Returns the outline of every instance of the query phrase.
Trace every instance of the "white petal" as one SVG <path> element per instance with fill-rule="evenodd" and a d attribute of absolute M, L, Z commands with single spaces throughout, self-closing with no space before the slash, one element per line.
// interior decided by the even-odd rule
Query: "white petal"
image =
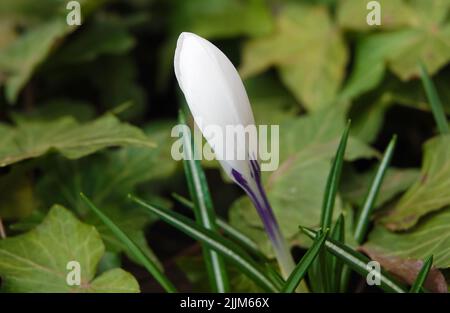
<path fill-rule="evenodd" d="M 216 125 L 222 128 L 224 133 L 226 125 L 241 125 L 245 127 L 249 125 L 254 125 L 254 120 L 248 97 L 241 79 L 236 69 L 230 61 L 218 48 L 208 41 L 192 33 L 182 33 L 179 37 L 175 54 L 174 65 L 176 76 L 196 123 L 202 132 L 210 125 Z M 230 166 L 244 174 L 248 174 L 248 161 L 228 160 L 221 162 L 227 172 L 231 171 Z M 221 142 L 211 139 L 210 145 L 217 150 L 217 145 L 221 145 Z M 249 147 L 239 147 L 243 149 Z"/>

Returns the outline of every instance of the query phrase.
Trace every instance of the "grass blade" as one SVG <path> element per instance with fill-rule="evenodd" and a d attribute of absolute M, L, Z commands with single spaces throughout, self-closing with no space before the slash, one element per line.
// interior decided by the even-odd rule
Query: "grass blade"
<path fill-rule="evenodd" d="M 211 197 L 205 176 L 199 160 L 194 157 L 195 149 L 193 139 L 189 136 L 183 135 L 183 152 L 185 155 L 183 162 L 190 195 L 193 200 L 194 206 L 194 212 L 197 223 L 206 229 L 217 232 L 218 228 L 216 224 L 216 219 Z M 211 288 L 213 292 L 219 292 L 221 293 L 229 291 L 229 283 L 224 261 L 216 252 L 203 245 L 203 253 Z M 179 123 L 186 126 L 186 119 L 182 110 L 179 111 Z"/>
<path fill-rule="evenodd" d="M 294 292 L 301 281 L 306 274 L 309 268 L 320 251 L 324 243 L 328 233 L 328 230 L 318 236 L 315 240 L 313 244 L 302 258 L 288 278 L 281 292 L 290 293 Z"/>
<path fill-rule="evenodd" d="M 266 256 L 263 255 L 254 241 L 244 234 L 229 224 L 223 219 L 217 216 L 216 217 L 216 223 L 219 228 L 223 231 L 225 235 L 234 241 L 241 246 L 248 252 L 252 255 L 264 261 L 265 262 L 269 262 Z M 183 205 L 188 208 L 193 209 L 194 205 L 190 200 L 176 193 L 172 193 L 172 197 Z"/>
<path fill-rule="evenodd" d="M 347 246 L 347 245 L 340 243 L 330 238 L 327 238 L 325 244 L 326 249 L 337 257 L 343 262 L 355 271 L 365 277 L 371 272 L 365 267 L 370 261 L 369 258 Z M 392 278 L 383 270 L 381 270 L 380 275 L 380 281 L 381 283 L 380 288 L 388 292 L 404 293 L 405 289 Z M 317 232 L 313 230 L 304 227 L 300 227 L 305 234 L 312 239 L 316 236 Z"/>
<path fill-rule="evenodd" d="M 332 279 L 331 281 L 333 292 L 339 292 L 340 288 L 341 276 L 342 278 L 343 263 L 337 257 L 333 256 L 331 258 L 331 275 Z M 343 214 L 341 214 L 335 224 L 333 229 L 331 233 L 331 238 L 338 242 L 345 244 L 345 220 Z"/>
<path fill-rule="evenodd" d="M 340 179 L 345 152 L 349 134 L 350 126 L 350 122 L 349 120 L 340 141 L 327 181 L 326 188 L 325 190 L 321 215 L 321 222 L 320 224 L 322 229 L 329 229 L 331 226 L 334 205 Z"/>
<path fill-rule="evenodd" d="M 415 280 L 409 292 L 412 293 L 419 293 L 422 289 L 423 284 L 424 284 L 431 269 L 433 261 L 433 255 L 430 255 L 424 262 L 422 267 Z"/>
<path fill-rule="evenodd" d="M 383 156 L 382 160 L 372 181 L 371 185 L 365 198 L 365 200 L 355 227 L 354 237 L 357 243 L 360 244 L 362 243 L 367 233 L 368 226 L 370 222 L 370 218 L 381 186 L 386 172 L 387 170 L 395 148 L 396 142 L 396 136 L 393 136 Z"/>
<path fill-rule="evenodd" d="M 281 286 L 284 286 L 285 282 L 285 281 L 279 272 L 269 263 L 265 263 L 265 272 L 269 278 L 277 284 L 281 289 Z"/>
<path fill-rule="evenodd" d="M 175 212 L 149 204 L 137 198 L 130 195 L 130 199 L 144 208 L 149 212 L 156 215 L 164 221 L 183 232 L 189 236 L 205 244 L 210 248 L 221 254 L 225 258 L 234 264 L 239 269 L 258 284 L 262 288 L 267 291 L 274 292 L 278 292 L 282 286 L 276 281 L 272 280 L 265 274 L 263 269 L 239 246 L 228 240 L 209 230 L 205 229 L 189 219 Z"/>
<path fill-rule="evenodd" d="M 435 86 L 432 80 L 429 76 L 424 64 L 421 61 L 419 64 L 420 68 L 421 76 L 422 83 L 426 92 L 428 100 L 429 100 L 433 115 L 440 133 L 443 134 L 449 134 L 449 129 L 447 120 L 443 106 L 438 94 Z"/>
<path fill-rule="evenodd" d="M 321 229 L 325 230 L 331 227 L 332 220 L 335 201 L 341 175 L 345 152 L 347 144 L 351 122 L 349 121 L 347 124 L 342 136 L 328 176 L 324 196 L 321 214 L 321 222 L 320 220 Z M 331 292 L 332 288 L 331 285 L 333 284 L 330 273 L 332 265 L 332 261 L 331 256 L 327 254 L 326 250 L 322 250 L 319 254 L 319 256 L 312 268 L 312 279 L 317 281 L 315 285 L 317 292 Z"/>
<path fill-rule="evenodd" d="M 112 221 L 102 212 L 81 192 L 81 198 L 85 203 L 100 219 L 112 232 L 127 248 L 134 257 L 141 262 L 141 263 L 166 291 L 172 293 L 177 291 L 173 285 L 165 275 L 161 272 L 153 261 L 146 256 L 146 255 L 136 243 L 132 240 Z"/>
<path fill-rule="evenodd" d="M 385 175 L 387 170 L 395 148 L 397 137 L 393 136 L 386 149 L 380 164 L 370 186 L 360 213 L 355 225 L 354 238 L 358 244 L 362 244 L 367 234 L 367 230 L 370 222 L 370 217 L 373 211 L 374 206 Z M 349 268 L 345 266 L 342 271 L 342 274 L 340 291 L 345 292 L 347 288 L 351 272 Z"/>

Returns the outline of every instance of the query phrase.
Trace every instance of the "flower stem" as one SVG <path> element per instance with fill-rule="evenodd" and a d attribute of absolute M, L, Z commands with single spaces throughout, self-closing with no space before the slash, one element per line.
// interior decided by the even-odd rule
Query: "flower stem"
<path fill-rule="evenodd" d="M 255 193 L 254 197 L 250 196 L 254 205 L 257 209 L 257 211 L 264 225 L 266 231 L 270 239 L 283 276 L 286 279 L 291 273 L 295 266 L 293 259 L 283 235 L 282 234 L 279 226 L 264 190 L 261 186 L 258 186 L 257 193 Z"/>
<path fill-rule="evenodd" d="M 250 160 L 251 174 L 251 179 L 244 178 L 239 172 L 232 170 L 232 175 L 235 180 L 245 191 L 250 198 L 256 209 L 263 223 L 266 232 L 270 240 L 276 256 L 283 278 L 287 279 L 290 275 L 295 267 L 295 264 L 287 243 L 282 235 L 281 230 L 271 207 L 261 181 L 259 165 L 255 160 Z M 299 286 L 299 291 L 308 291 L 306 285 L 303 280 Z"/>

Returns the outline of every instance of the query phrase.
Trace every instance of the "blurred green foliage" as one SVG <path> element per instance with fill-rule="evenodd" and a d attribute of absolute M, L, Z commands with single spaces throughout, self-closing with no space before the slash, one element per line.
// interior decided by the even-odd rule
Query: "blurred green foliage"
<path fill-rule="evenodd" d="M 411 271 L 402 271 L 402 261 L 421 260 L 433 254 L 435 259 L 434 290 L 442 290 L 443 272 L 450 267 L 450 229 L 448 225 L 450 144 L 448 135 L 437 135 L 425 93 L 420 83 L 418 61 L 422 62 L 433 79 L 446 111 L 450 112 L 450 0 L 379 0 L 382 9 L 381 26 L 368 26 L 366 0 L 81 0 L 82 26 L 67 26 L 67 0 L 1 0 L 0 7 L 0 217 L 6 227 L 7 238 L 0 241 L 0 274 L 4 291 L 67 291 L 38 270 L 32 279 L 48 281 L 45 290 L 23 279 L 21 272 L 31 270 L 28 263 L 13 263 L 20 269 L 11 272 L 9 255 L 22 256 L 28 244 L 31 250 L 26 257 L 54 273 L 65 272 L 66 245 L 82 245 L 90 224 L 95 226 L 92 248 L 78 251 L 89 265 L 86 291 L 119 291 L 118 286 L 128 286 L 125 291 L 137 291 L 136 280 L 123 270 L 111 269 L 122 265 L 116 261 L 125 249 L 80 201 L 79 193 L 84 192 L 152 258 L 157 259 L 151 248 L 159 249 L 177 239 L 166 237 L 155 247 L 148 246 L 146 233 L 154 227 L 155 220 L 143 215 L 127 202 L 126 193 L 133 192 L 145 199 L 172 206 L 167 196 L 175 189 L 187 193 L 180 165 L 171 158 L 171 127 L 175 124 L 180 92 L 174 83 L 172 65 L 176 39 L 181 31 L 194 32 L 216 43 L 238 67 L 248 92 L 258 124 L 280 124 L 280 167 L 263 177 L 274 211 L 291 246 L 306 248 L 310 242 L 298 231 L 298 225 L 318 227 L 323 193 L 332 159 L 347 119 L 353 120 L 335 214 L 345 213 L 347 233 L 352 233 L 352 217 L 357 214 L 374 171 L 373 165 L 394 131 L 399 134 L 399 144 L 381 190 L 373 218 L 376 225 L 362 249 L 408 283 L 420 268 L 414 265 Z M 214 196 L 215 206 L 228 214 L 230 224 L 254 240 L 267 256 L 272 256 L 269 243 L 255 211 L 246 197 L 232 188 L 234 202 L 230 205 L 224 190 L 231 187 L 216 179 L 210 188 Z M 193 282 L 192 287 L 202 291 L 206 279 L 197 255 L 193 256 L 179 251 L 176 263 Z M 255 287 L 247 278 L 230 269 L 232 291 L 255 291 Z M 64 245 L 54 240 L 54 236 L 62 237 L 60 228 L 70 228 L 71 234 Z M 96 268 L 103 255 L 101 271 L 107 271 L 95 279 Z M 52 252 L 40 256 L 33 244 Z M 208 173 L 217 174 L 217 166 L 208 163 Z M 172 262 L 164 257 L 160 266 Z"/>

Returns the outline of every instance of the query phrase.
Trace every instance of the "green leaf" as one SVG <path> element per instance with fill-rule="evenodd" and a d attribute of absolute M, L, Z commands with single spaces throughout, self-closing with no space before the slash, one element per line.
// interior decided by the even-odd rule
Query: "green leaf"
<path fill-rule="evenodd" d="M 342 90 L 340 96 L 343 98 L 355 98 L 360 95 L 375 88 L 382 80 L 385 73 L 385 60 L 388 54 L 397 49 L 398 49 L 398 42 L 405 42 L 409 36 L 409 31 L 397 31 L 399 32 L 380 33 L 364 37 L 357 42 L 354 68 L 353 69 L 348 80 Z"/>
<path fill-rule="evenodd" d="M 290 293 L 294 292 L 297 287 L 300 283 L 303 278 L 306 274 L 309 268 L 312 264 L 314 260 L 317 256 L 321 249 L 324 244 L 328 234 L 328 230 L 316 238 L 312 246 L 308 250 L 297 265 L 291 274 L 288 278 L 281 292 Z"/>
<path fill-rule="evenodd" d="M 332 221 L 337 192 L 340 180 L 345 152 L 347 144 L 350 128 L 350 121 L 349 121 L 342 135 L 328 176 L 323 198 L 320 223 L 321 229 L 326 230 L 330 229 Z M 332 256 L 327 254 L 323 249 L 319 254 L 317 261 L 313 265 L 314 268 L 311 272 L 311 279 L 316 281 L 318 292 L 331 292 L 334 284 L 333 280 L 334 278 L 332 273 L 334 260 Z"/>
<path fill-rule="evenodd" d="M 449 128 L 448 123 L 441 100 L 440 99 L 435 86 L 433 82 L 429 76 L 425 67 L 422 63 L 420 63 L 421 79 L 429 101 L 436 123 L 441 134 L 449 134 Z"/>
<path fill-rule="evenodd" d="M 139 260 L 129 253 L 124 244 L 116 238 L 109 228 L 86 207 L 79 196 L 80 192 L 85 192 L 97 205 L 102 207 L 103 212 L 143 250 L 147 256 L 160 266 L 157 258 L 148 245 L 144 234 L 145 228 L 155 221 L 150 219 L 148 215 L 130 205 L 126 200 L 126 192 L 130 192 L 135 189 L 118 179 L 114 181 L 114 176 L 109 176 L 113 171 L 114 167 L 109 167 L 104 176 L 101 174 L 103 169 L 108 166 L 111 158 L 101 158 L 73 161 L 50 160 L 55 167 L 53 169 L 45 167 L 44 171 L 48 174 L 37 184 L 37 197 L 44 206 L 50 203 L 59 203 L 71 208 L 83 221 L 95 226 L 102 237 L 108 252 L 116 254 L 123 252 L 133 261 L 139 263 Z"/>
<path fill-rule="evenodd" d="M 381 207 L 406 190 L 416 181 L 419 176 L 420 172 L 418 169 L 409 168 L 405 169 L 390 167 L 386 171 L 384 180 L 374 204 L 374 208 L 376 209 Z M 365 197 L 371 185 L 372 179 L 376 174 L 377 168 L 373 167 L 369 171 L 362 173 L 358 173 L 353 169 L 348 169 L 344 170 L 341 189 L 340 191 L 343 199 L 361 208 L 364 203 Z"/>
<path fill-rule="evenodd" d="M 369 25 L 367 22 L 367 16 L 370 12 L 367 8 L 368 2 L 355 0 L 339 0 L 338 2 L 337 19 L 340 26 L 348 30 L 361 31 L 380 30 L 389 30 L 396 29 L 407 26 L 413 22 L 413 13 L 410 7 L 406 5 L 404 0 L 380 0 L 376 1 L 380 4 L 381 10 L 381 25 Z"/>
<path fill-rule="evenodd" d="M 0 22 L 0 51 L 5 47 L 9 45 L 16 39 L 17 35 L 14 22 L 10 19 L 6 18 Z M 3 82 L 3 78 L 2 77 L 0 80 L 0 86 Z"/>
<path fill-rule="evenodd" d="M 326 6 L 310 6 L 290 3 L 283 6 L 277 15 L 275 32 L 267 36 L 250 40 L 244 45 L 242 66 L 240 70 L 241 74 L 246 77 L 260 73 L 268 69 L 272 66 L 276 66 L 284 83 L 300 102 L 309 110 L 316 110 L 332 103 L 344 77 L 347 58 L 347 50 L 339 30 L 333 25 Z"/>
<path fill-rule="evenodd" d="M 168 223 L 193 238 L 207 245 L 212 249 L 219 253 L 236 266 L 244 273 L 254 280 L 260 286 L 267 291 L 278 292 L 281 286 L 277 286 L 277 283 L 268 278 L 258 264 L 250 258 L 244 250 L 230 241 L 209 230 L 203 228 L 187 218 L 177 213 L 148 204 L 137 198 L 130 196 L 132 200 L 146 209 L 153 214 L 155 214 L 164 221 Z"/>
<path fill-rule="evenodd" d="M 66 64 L 70 64 L 93 61 L 100 56 L 107 54 L 114 55 L 124 54 L 132 49 L 135 44 L 135 40 L 128 32 L 124 25 L 118 19 L 104 17 L 95 19 L 88 25 L 80 29 L 73 38 L 52 57 L 52 62 L 51 66 Z"/>
<path fill-rule="evenodd" d="M 170 131 L 174 121 L 158 121 L 143 129 L 152 138 L 158 147 L 151 149 L 144 147 L 126 147 L 105 153 L 101 153 L 77 160 L 67 160 L 58 156 L 47 159 L 42 163 L 41 170 L 46 173 L 37 183 L 37 194 L 39 201 L 45 207 L 54 203 L 62 204 L 73 209 L 83 220 L 96 226 L 106 245 L 107 250 L 116 253 L 126 251 L 125 247 L 100 220 L 91 214 L 80 200 L 79 193 L 83 192 L 105 212 L 111 220 L 119 226 L 145 252 L 148 257 L 158 263 L 157 259 L 147 244 L 144 234 L 145 227 L 155 221 L 150 219 L 148 215 L 131 206 L 126 198 L 127 194 L 139 190 L 148 198 L 153 198 L 164 188 L 169 184 L 169 177 L 175 173 L 177 163 L 171 158 L 170 151 L 171 144 Z M 139 262 L 130 255 L 133 261 Z"/>
<path fill-rule="evenodd" d="M 12 103 L 16 102 L 19 91 L 23 88 L 34 72 L 37 67 L 42 63 L 49 54 L 57 41 L 69 33 L 73 28 L 69 27 L 65 21 L 61 19 L 55 19 L 37 26 L 30 30 L 24 35 L 20 37 L 10 45 L 0 51 L 0 71 L 7 75 L 5 92 L 8 102 Z"/>
<path fill-rule="evenodd" d="M 66 8 L 67 2 L 56 0 L 42 0 L 38 3 L 33 0 L 3 0 L 0 4 L 0 19 L 10 18 L 20 24 L 35 26 L 39 22 L 44 22 L 56 18 L 66 18 L 68 11 Z M 92 12 L 108 0 L 76 0 L 79 2 L 82 9 L 82 17 L 84 21 Z"/>
<path fill-rule="evenodd" d="M 398 104 L 428 112 L 431 111 L 432 107 L 425 91 L 421 80 L 412 80 L 408 82 L 403 82 L 392 75 L 387 75 L 381 86 L 386 94 L 386 97 L 390 99 L 391 104 Z M 447 87 L 450 79 L 450 72 L 446 69 L 440 71 L 433 76 L 433 82 L 443 104 L 445 113 L 450 113 L 450 91 Z"/>
<path fill-rule="evenodd" d="M 328 109 L 319 111 L 287 122 L 280 125 L 279 155 L 280 163 L 277 169 L 271 172 L 263 172 L 263 180 L 269 199 L 281 228 L 288 242 L 293 245 L 309 246 L 309 241 L 298 232 L 298 222 L 313 228 L 319 226 L 320 217 L 323 200 L 323 195 L 331 165 L 331 161 L 334 156 L 342 134 L 345 128 L 345 107 L 339 106 L 334 106 Z M 247 197 L 242 197 L 233 203 L 229 213 L 230 224 L 252 239 L 266 255 L 273 256 L 270 244 L 264 235 L 264 230 L 256 211 Z M 361 158 L 377 156 L 376 152 L 356 139 L 349 137 L 345 160 L 350 161 Z M 334 216 L 338 216 L 342 207 L 339 196 L 336 202 Z"/>
<path fill-rule="evenodd" d="M 398 257 L 404 259 L 413 259 L 417 260 L 424 259 L 430 255 L 434 255 L 434 263 L 437 268 L 446 268 L 450 267 L 450 210 L 448 208 L 427 217 L 415 227 L 405 232 L 399 233 L 394 233 L 387 230 L 383 226 L 378 226 L 370 233 L 368 241 L 363 247 L 368 252 L 386 257 Z"/>
<path fill-rule="evenodd" d="M 244 81 L 246 91 L 248 95 L 251 104 L 255 119 L 256 125 L 278 125 L 290 120 L 294 119 L 300 110 L 295 99 L 276 77 L 276 76 L 271 73 L 270 73 L 249 78 Z"/>
<path fill-rule="evenodd" d="M 423 263 L 423 265 L 413 285 L 411 286 L 410 293 L 418 293 L 420 292 L 423 285 L 426 280 L 433 263 L 433 255 L 430 255 Z"/>
<path fill-rule="evenodd" d="M 366 96 L 359 97 L 353 101 L 351 109 L 349 113 L 349 117 L 352 121 L 352 127 L 351 134 L 364 142 L 371 143 L 375 141 L 384 124 L 384 118 L 388 109 L 392 104 L 392 97 L 380 88 L 380 92 L 374 91 L 372 96 L 371 93 Z M 370 115 L 370 119 L 366 118 Z"/>
<path fill-rule="evenodd" d="M 178 35 L 181 31 L 190 31 L 207 38 L 224 38 L 233 37 L 241 35 L 256 36 L 263 34 L 267 34 L 273 27 L 270 9 L 264 1 L 254 0 L 245 1 L 233 0 L 212 0 L 207 2 L 200 0 L 194 0 L 188 1 L 178 0 L 174 2 L 174 14 L 171 18 L 170 28 L 172 34 Z"/>
<path fill-rule="evenodd" d="M 350 127 L 350 121 L 349 121 L 344 131 L 342 136 L 327 179 L 327 184 L 324 191 L 324 196 L 321 214 L 321 222 L 320 224 L 322 229 L 330 229 L 333 215 L 333 211 L 340 179 L 344 157 L 348 139 Z"/>
<path fill-rule="evenodd" d="M 21 122 L 15 127 L 8 126 L 4 124 L 0 125 L 0 136 L 4 139 L 0 145 L 0 166 L 6 166 L 26 159 L 39 157 L 54 149 L 69 159 L 74 159 L 82 157 L 107 147 L 116 146 L 125 146 L 132 145 L 136 146 L 153 147 L 154 145 L 140 130 L 133 126 L 122 123 L 115 117 L 111 115 L 106 115 L 91 122 L 81 125 L 72 118 L 68 117 L 61 118 L 50 122 L 29 120 Z"/>
<path fill-rule="evenodd" d="M 194 139 L 187 134 L 183 134 L 183 149 L 184 157 L 183 164 L 190 194 L 194 204 L 194 212 L 197 223 L 204 228 L 212 231 L 218 233 L 218 228 L 216 222 L 216 217 L 211 197 L 204 172 L 202 170 L 200 161 L 195 159 L 194 144 Z M 203 248 L 205 262 L 212 291 L 215 292 L 227 292 L 230 288 L 224 261 L 216 252 L 210 249 L 205 245 Z M 180 109 L 179 116 L 179 123 L 186 126 L 186 117 Z"/>
<path fill-rule="evenodd" d="M 450 24 L 446 19 L 446 13 L 450 7 L 450 2 L 436 0 L 427 2 L 421 1 L 411 1 L 403 5 L 409 5 L 413 15 L 410 19 L 410 27 L 391 32 L 382 32 L 363 37 L 357 44 L 355 66 L 345 87 L 340 96 L 346 98 L 353 98 L 374 88 L 382 81 L 386 68 L 388 68 L 404 81 L 420 76 L 416 62 L 422 59 L 431 76 L 450 61 L 450 51 L 448 47 L 450 43 Z"/>
<path fill-rule="evenodd" d="M 0 275 L 2 279 L 2 290 L 9 292 L 139 292 L 139 285 L 132 275 L 120 269 L 112 269 L 95 278 L 96 268 L 104 252 L 104 247 L 99 235 L 94 227 L 79 222 L 72 213 L 60 206 L 54 205 L 43 222 L 33 230 L 25 234 L 5 239 L 0 241 Z M 69 286 L 66 281 L 66 277 L 69 272 L 66 264 L 71 261 L 79 262 L 81 270 L 81 286 Z"/>
<path fill-rule="evenodd" d="M 103 213 L 85 196 L 81 193 L 81 198 L 85 203 L 102 221 L 112 232 L 119 240 L 123 242 L 127 249 L 134 257 L 140 261 L 148 271 L 158 282 L 167 292 L 176 292 L 175 288 L 165 275 L 159 270 L 158 265 L 154 263 L 151 259 L 147 257 L 144 251 L 129 237 L 108 217 Z"/>
<path fill-rule="evenodd" d="M 424 159 L 420 176 L 412 186 L 408 190 L 389 213 L 380 220 L 387 227 L 392 230 L 405 230 L 415 225 L 421 217 L 431 212 L 439 210 L 450 204 L 450 194 L 445 192 L 450 184 L 450 135 L 443 135 L 431 139 L 424 144 Z"/>
<path fill-rule="evenodd" d="M 251 239 L 241 232 L 236 229 L 221 218 L 216 216 L 216 224 L 224 233 L 227 236 L 242 247 L 251 254 L 261 259 L 262 260 L 267 261 L 266 257 L 260 252 L 258 247 L 256 243 Z M 172 196 L 178 201 L 185 206 L 193 210 L 194 204 L 189 200 L 173 192 Z"/>
<path fill-rule="evenodd" d="M 385 174 L 389 166 L 390 161 L 392 158 L 396 143 L 397 138 L 395 135 L 391 140 L 386 150 L 376 173 L 373 179 L 370 187 L 367 192 L 363 205 L 359 213 L 355 228 L 354 237 L 358 244 L 362 244 L 366 236 L 369 225 L 376 200 L 382 185 Z"/>
<path fill-rule="evenodd" d="M 341 277 L 342 279 L 343 263 L 336 257 L 332 255 L 330 262 L 331 284 L 331 290 L 334 292 L 340 292 Z M 345 244 L 345 221 L 344 216 L 342 213 L 337 220 L 332 231 L 330 236 L 334 240 L 343 244 Z"/>
<path fill-rule="evenodd" d="M 73 100 L 69 98 L 54 98 L 38 103 L 32 110 L 18 114 L 11 113 L 11 119 L 17 122 L 22 120 L 25 122 L 29 119 L 33 120 L 50 121 L 55 120 L 70 115 L 78 121 L 81 122 L 87 122 L 95 118 L 95 108 L 89 103 L 82 101 Z"/>
<path fill-rule="evenodd" d="M 352 249 L 346 245 L 329 238 L 325 241 L 325 246 L 328 251 L 337 257 L 343 262 L 364 277 L 366 277 L 371 271 L 366 267 L 370 260 L 362 254 Z M 380 276 L 381 288 L 388 292 L 393 292 L 402 293 L 406 291 L 401 286 L 391 278 L 381 268 Z M 313 239 L 317 233 L 317 232 L 307 228 L 301 227 L 301 230 L 309 237 Z"/>

